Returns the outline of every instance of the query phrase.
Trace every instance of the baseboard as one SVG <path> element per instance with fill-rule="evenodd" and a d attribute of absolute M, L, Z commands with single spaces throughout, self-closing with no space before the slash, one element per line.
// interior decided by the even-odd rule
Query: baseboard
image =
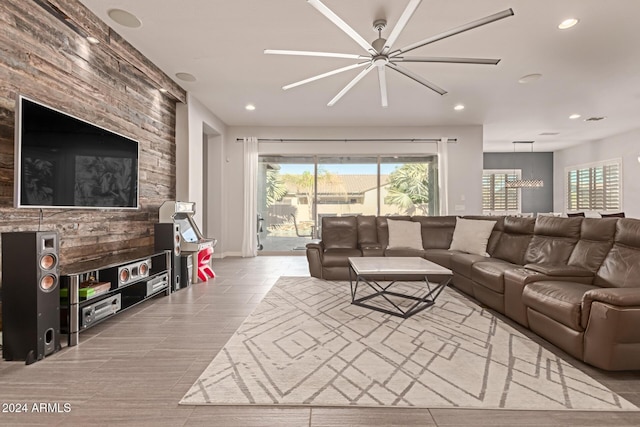
<path fill-rule="evenodd" d="M 214 252 L 213 256 L 212 257 L 216 259 L 222 259 L 228 257 L 241 257 L 243 253 L 239 252 L 223 252 L 225 253 Z"/>

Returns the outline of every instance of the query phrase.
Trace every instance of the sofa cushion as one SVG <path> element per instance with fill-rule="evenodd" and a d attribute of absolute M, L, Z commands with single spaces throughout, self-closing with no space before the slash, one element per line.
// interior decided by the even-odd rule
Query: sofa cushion
<path fill-rule="evenodd" d="M 596 286 L 572 282 L 554 281 L 541 281 L 528 284 L 524 289 L 523 294 L 523 303 L 528 307 L 576 331 L 583 331 L 584 329 L 581 324 L 581 307 L 584 294 L 588 291 L 597 288 Z"/>
<path fill-rule="evenodd" d="M 487 247 L 487 251 L 492 257 L 497 245 L 499 240 L 503 232 L 504 228 L 504 216 L 479 215 L 475 216 L 471 215 L 463 217 L 466 219 L 471 219 L 484 220 L 495 221 L 496 223 L 493 228 Z"/>
<path fill-rule="evenodd" d="M 456 216 L 413 216 L 411 221 L 419 222 L 421 225 L 422 240 L 424 249 L 448 249 L 451 243 L 452 238 L 456 223 Z"/>
<path fill-rule="evenodd" d="M 359 245 L 362 246 L 366 244 L 377 243 L 378 241 L 376 222 L 376 217 L 373 215 L 360 215 L 356 216 L 358 228 L 358 234 L 357 236 Z"/>
<path fill-rule="evenodd" d="M 496 221 L 471 220 L 469 219 L 457 218 L 452 240 L 449 250 L 457 250 L 468 253 L 476 254 L 488 257 L 487 248 L 488 241 Z"/>
<path fill-rule="evenodd" d="M 363 255 L 359 249 L 339 248 L 335 249 L 331 249 L 325 250 L 322 257 L 323 261 L 323 267 L 349 267 L 348 257 L 359 257 Z"/>
<path fill-rule="evenodd" d="M 423 250 L 421 228 L 420 223 L 411 221 L 399 221 L 387 219 L 389 237 L 387 249 L 408 249 Z"/>
<path fill-rule="evenodd" d="M 565 218 L 557 217 L 543 216 L 536 219 L 534 230 L 534 234 L 528 247 L 526 253 L 524 260 L 526 264 L 533 263 L 547 263 L 566 264 L 580 236 L 581 226 L 583 218 Z"/>
<path fill-rule="evenodd" d="M 541 263 L 537 264 L 525 264 L 525 269 L 537 272 L 548 276 L 567 277 L 592 277 L 593 273 L 581 267 L 547 263 Z"/>
<path fill-rule="evenodd" d="M 384 256 L 389 257 L 423 257 L 425 253 L 425 250 L 421 249 L 399 248 L 395 249 L 391 248 L 391 249 L 387 248 L 384 252 Z"/>
<path fill-rule="evenodd" d="M 640 220 L 626 218 L 617 220 L 616 228 L 615 241 L 613 246 L 606 256 L 595 277 L 594 284 L 601 287 L 615 287 L 619 288 L 634 287 L 640 287 Z"/>
<path fill-rule="evenodd" d="M 335 249 L 339 248 L 348 249 L 356 249 L 358 241 L 357 224 L 357 220 L 355 216 L 347 216 L 343 217 L 322 217 L 322 241 L 325 249 Z"/>
<path fill-rule="evenodd" d="M 502 234 L 495 250 L 491 256 L 497 258 L 516 264 L 523 265 L 525 254 L 532 237 L 535 224 L 535 218 L 515 217 L 507 216 L 504 221 L 504 230 Z"/>
<path fill-rule="evenodd" d="M 408 216 L 393 216 L 389 217 L 383 216 L 377 216 L 376 219 L 376 225 L 378 237 L 378 241 L 385 249 L 388 245 L 388 241 L 389 237 L 387 219 L 395 220 L 403 220 L 410 221 L 412 217 Z"/>
<path fill-rule="evenodd" d="M 511 269 L 520 267 L 519 265 L 503 261 L 497 261 L 494 260 L 486 262 L 477 262 L 472 265 L 471 270 L 471 279 L 478 284 L 498 293 L 504 293 L 504 272 Z"/>
<path fill-rule="evenodd" d="M 616 224 L 618 220 L 614 218 L 606 219 L 584 218 L 581 224 L 581 233 L 580 238 L 570 256 L 568 264 L 572 266 L 581 267 L 594 273 L 598 270 L 608 252 L 612 247 L 616 229 Z"/>
<path fill-rule="evenodd" d="M 451 262 L 454 252 L 450 251 L 447 249 L 426 249 L 423 257 L 428 260 L 433 262 L 446 268 L 451 268 Z"/>
<path fill-rule="evenodd" d="M 500 260 L 496 260 L 489 258 L 476 254 L 470 254 L 462 252 L 452 251 L 451 262 L 452 269 L 457 273 L 468 278 L 471 278 L 471 268 L 476 262 L 487 261 L 489 262 L 492 261 L 500 262 Z"/>

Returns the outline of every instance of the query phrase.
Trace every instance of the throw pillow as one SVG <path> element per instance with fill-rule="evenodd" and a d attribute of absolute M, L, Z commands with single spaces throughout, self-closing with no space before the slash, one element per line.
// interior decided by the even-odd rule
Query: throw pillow
<path fill-rule="evenodd" d="M 468 253 L 481 255 L 487 257 L 489 256 L 486 250 L 490 236 L 496 221 L 482 220 L 473 220 L 457 218 L 452 240 L 449 250 L 457 250 Z"/>
<path fill-rule="evenodd" d="M 419 222 L 400 220 L 387 220 L 389 235 L 388 249 L 414 249 L 421 250 L 423 249 L 421 233 L 421 225 Z"/>

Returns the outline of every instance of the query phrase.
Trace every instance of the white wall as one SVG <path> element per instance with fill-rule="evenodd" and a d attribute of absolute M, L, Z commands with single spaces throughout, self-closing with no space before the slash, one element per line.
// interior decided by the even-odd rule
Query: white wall
<path fill-rule="evenodd" d="M 441 127 L 382 127 L 378 128 L 356 127 L 229 127 L 225 140 L 225 161 L 226 204 L 227 220 L 225 224 L 225 237 L 227 241 L 224 246 L 226 255 L 237 255 L 241 252 L 244 172 L 243 167 L 243 148 L 241 142 L 236 142 L 237 138 L 253 136 L 260 138 L 310 139 L 315 138 L 340 139 L 425 138 L 455 138 L 459 142 L 448 144 L 449 165 L 448 170 L 448 194 L 449 214 L 463 215 L 480 214 L 482 210 L 481 183 L 482 172 L 483 132 L 482 126 Z M 284 142 L 266 143 L 259 143 L 260 154 L 331 154 L 335 155 L 400 154 L 427 154 L 438 152 L 435 143 L 361 142 Z"/>
<path fill-rule="evenodd" d="M 574 166 L 618 158 L 622 158 L 622 192 L 623 204 L 622 209 L 627 217 L 640 218 L 640 164 L 637 159 L 640 154 L 640 129 L 604 139 L 582 144 L 578 146 L 559 151 L 554 154 L 554 202 L 554 211 L 565 212 L 565 167 Z"/>
<path fill-rule="evenodd" d="M 206 229 L 208 237 L 214 237 L 218 239 L 220 246 L 215 249 L 224 253 L 224 216 L 226 212 L 224 208 L 226 194 L 224 184 L 225 178 L 222 172 L 225 155 L 224 154 L 225 147 L 223 143 L 227 129 L 226 125 L 191 94 L 187 92 L 187 104 L 178 104 L 176 119 L 176 200 L 195 202 L 197 211 L 195 219 L 201 230 Z M 202 179 L 208 175 L 209 182 L 205 184 Z M 204 171 L 205 163 L 209 169 L 205 175 Z M 208 144 L 208 148 L 204 151 L 204 144 Z M 204 188 L 208 188 L 208 193 L 204 194 Z"/>

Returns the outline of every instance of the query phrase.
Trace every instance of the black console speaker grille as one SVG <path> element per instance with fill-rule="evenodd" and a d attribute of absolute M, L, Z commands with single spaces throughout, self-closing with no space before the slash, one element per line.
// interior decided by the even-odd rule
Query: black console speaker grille
<path fill-rule="evenodd" d="M 60 350 L 60 306 L 59 241 L 57 232 L 47 231 L 45 232 L 16 232 L 2 233 L 2 292 L 3 358 L 7 360 L 24 360 L 28 365 Z"/>
<path fill-rule="evenodd" d="M 174 223 L 156 223 L 154 227 L 154 238 L 155 250 L 172 250 L 171 261 L 171 265 L 172 277 L 170 281 L 171 287 L 173 291 L 180 289 L 181 285 L 181 265 L 180 261 L 181 249 L 181 237 L 179 225 Z"/>

